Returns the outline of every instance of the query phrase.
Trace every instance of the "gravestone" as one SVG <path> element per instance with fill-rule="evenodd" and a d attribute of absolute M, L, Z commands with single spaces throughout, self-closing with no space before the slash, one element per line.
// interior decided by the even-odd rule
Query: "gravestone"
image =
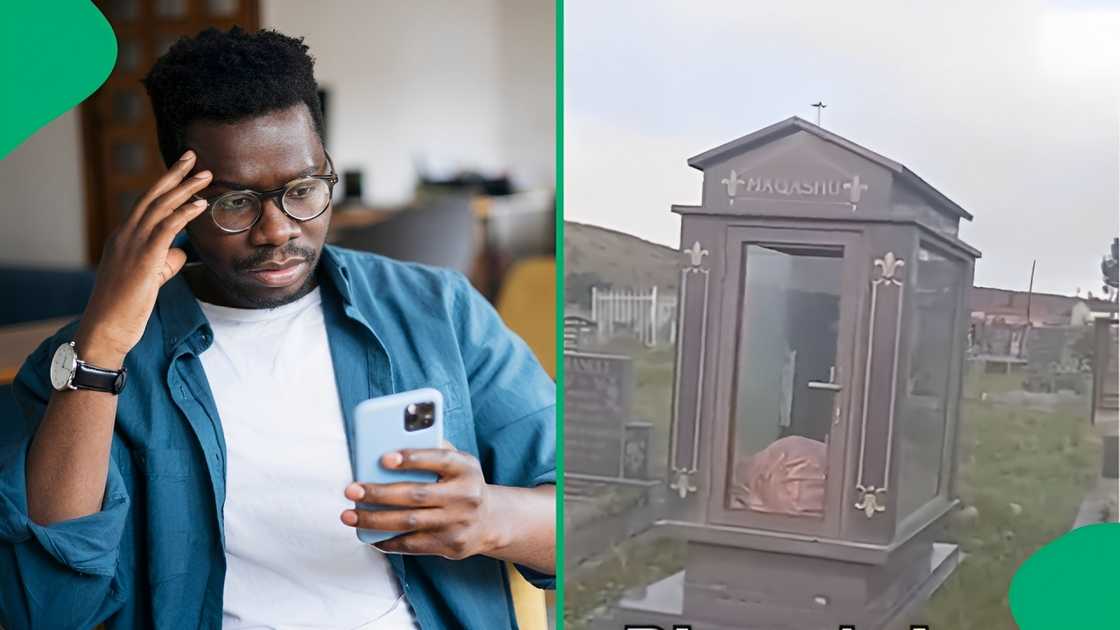
<path fill-rule="evenodd" d="M 567 474 L 609 478 L 622 478 L 625 471 L 625 454 L 626 426 L 630 419 L 634 383 L 633 362 L 628 356 L 565 351 L 565 465 Z"/>
<path fill-rule="evenodd" d="M 1065 389 L 1072 390 L 1080 394 L 1085 389 L 1084 378 L 1081 373 L 1078 360 L 1073 356 L 1072 345 L 1085 329 L 1077 327 L 1039 327 L 1031 330 L 1027 347 L 1028 361 L 1028 374 L 1023 387 L 1029 391 L 1054 392 Z"/>
<path fill-rule="evenodd" d="M 585 563 L 601 556 L 614 546 L 647 530 L 660 515 L 663 502 L 657 498 L 658 482 L 651 479 L 652 424 L 630 417 L 635 381 L 633 361 L 627 356 L 567 351 L 565 355 L 565 501 L 566 561 L 570 576 L 577 576 L 583 570 L 594 571 L 595 562 Z"/>

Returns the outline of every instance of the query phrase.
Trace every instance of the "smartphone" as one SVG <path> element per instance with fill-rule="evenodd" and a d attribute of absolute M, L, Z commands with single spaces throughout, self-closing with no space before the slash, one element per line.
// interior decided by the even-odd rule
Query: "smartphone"
<path fill-rule="evenodd" d="M 385 484 L 403 482 L 433 483 L 438 477 L 434 472 L 385 469 L 380 462 L 381 457 L 387 453 L 404 449 L 430 449 L 442 447 L 443 431 L 443 397 L 437 389 L 425 388 L 367 400 L 358 404 L 354 414 L 355 432 L 356 482 Z M 403 532 L 357 529 L 357 536 L 363 543 L 375 543 L 401 534 Z M 357 503 L 356 509 L 373 510 L 398 508 L 369 504 Z"/>

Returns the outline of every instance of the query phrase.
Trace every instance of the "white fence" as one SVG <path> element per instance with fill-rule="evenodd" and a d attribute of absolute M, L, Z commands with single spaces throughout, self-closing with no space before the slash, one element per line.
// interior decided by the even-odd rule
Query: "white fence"
<path fill-rule="evenodd" d="M 595 321 L 599 340 L 605 340 L 624 336 L 640 339 L 647 347 L 655 347 L 664 343 L 672 344 L 676 342 L 676 323 L 677 297 L 672 294 L 659 294 L 657 286 L 647 291 L 627 289 L 607 289 L 591 287 L 591 319 Z"/>

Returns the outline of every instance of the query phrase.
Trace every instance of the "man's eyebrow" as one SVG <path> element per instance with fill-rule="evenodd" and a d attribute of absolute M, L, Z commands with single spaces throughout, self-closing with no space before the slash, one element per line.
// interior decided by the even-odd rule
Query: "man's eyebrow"
<path fill-rule="evenodd" d="M 218 187 L 227 188 L 233 190 L 256 190 L 253 186 L 233 181 L 218 179 L 211 180 L 210 187 Z M 285 181 L 288 182 L 315 174 L 322 168 L 319 166 L 312 166 L 307 168 Z"/>

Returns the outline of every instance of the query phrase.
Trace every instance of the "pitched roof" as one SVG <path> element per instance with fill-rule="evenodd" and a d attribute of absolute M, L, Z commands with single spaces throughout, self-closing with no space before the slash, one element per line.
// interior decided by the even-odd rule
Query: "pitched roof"
<path fill-rule="evenodd" d="M 703 170 L 708 166 L 729 156 L 799 131 L 804 131 L 858 155 L 894 173 L 897 178 L 911 186 L 942 208 L 967 220 L 972 221 L 972 215 L 905 166 L 838 135 L 828 131 L 797 116 L 794 116 L 736 139 L 694 156 L 687 161 L 689 165 L 699 170 Z"/>

